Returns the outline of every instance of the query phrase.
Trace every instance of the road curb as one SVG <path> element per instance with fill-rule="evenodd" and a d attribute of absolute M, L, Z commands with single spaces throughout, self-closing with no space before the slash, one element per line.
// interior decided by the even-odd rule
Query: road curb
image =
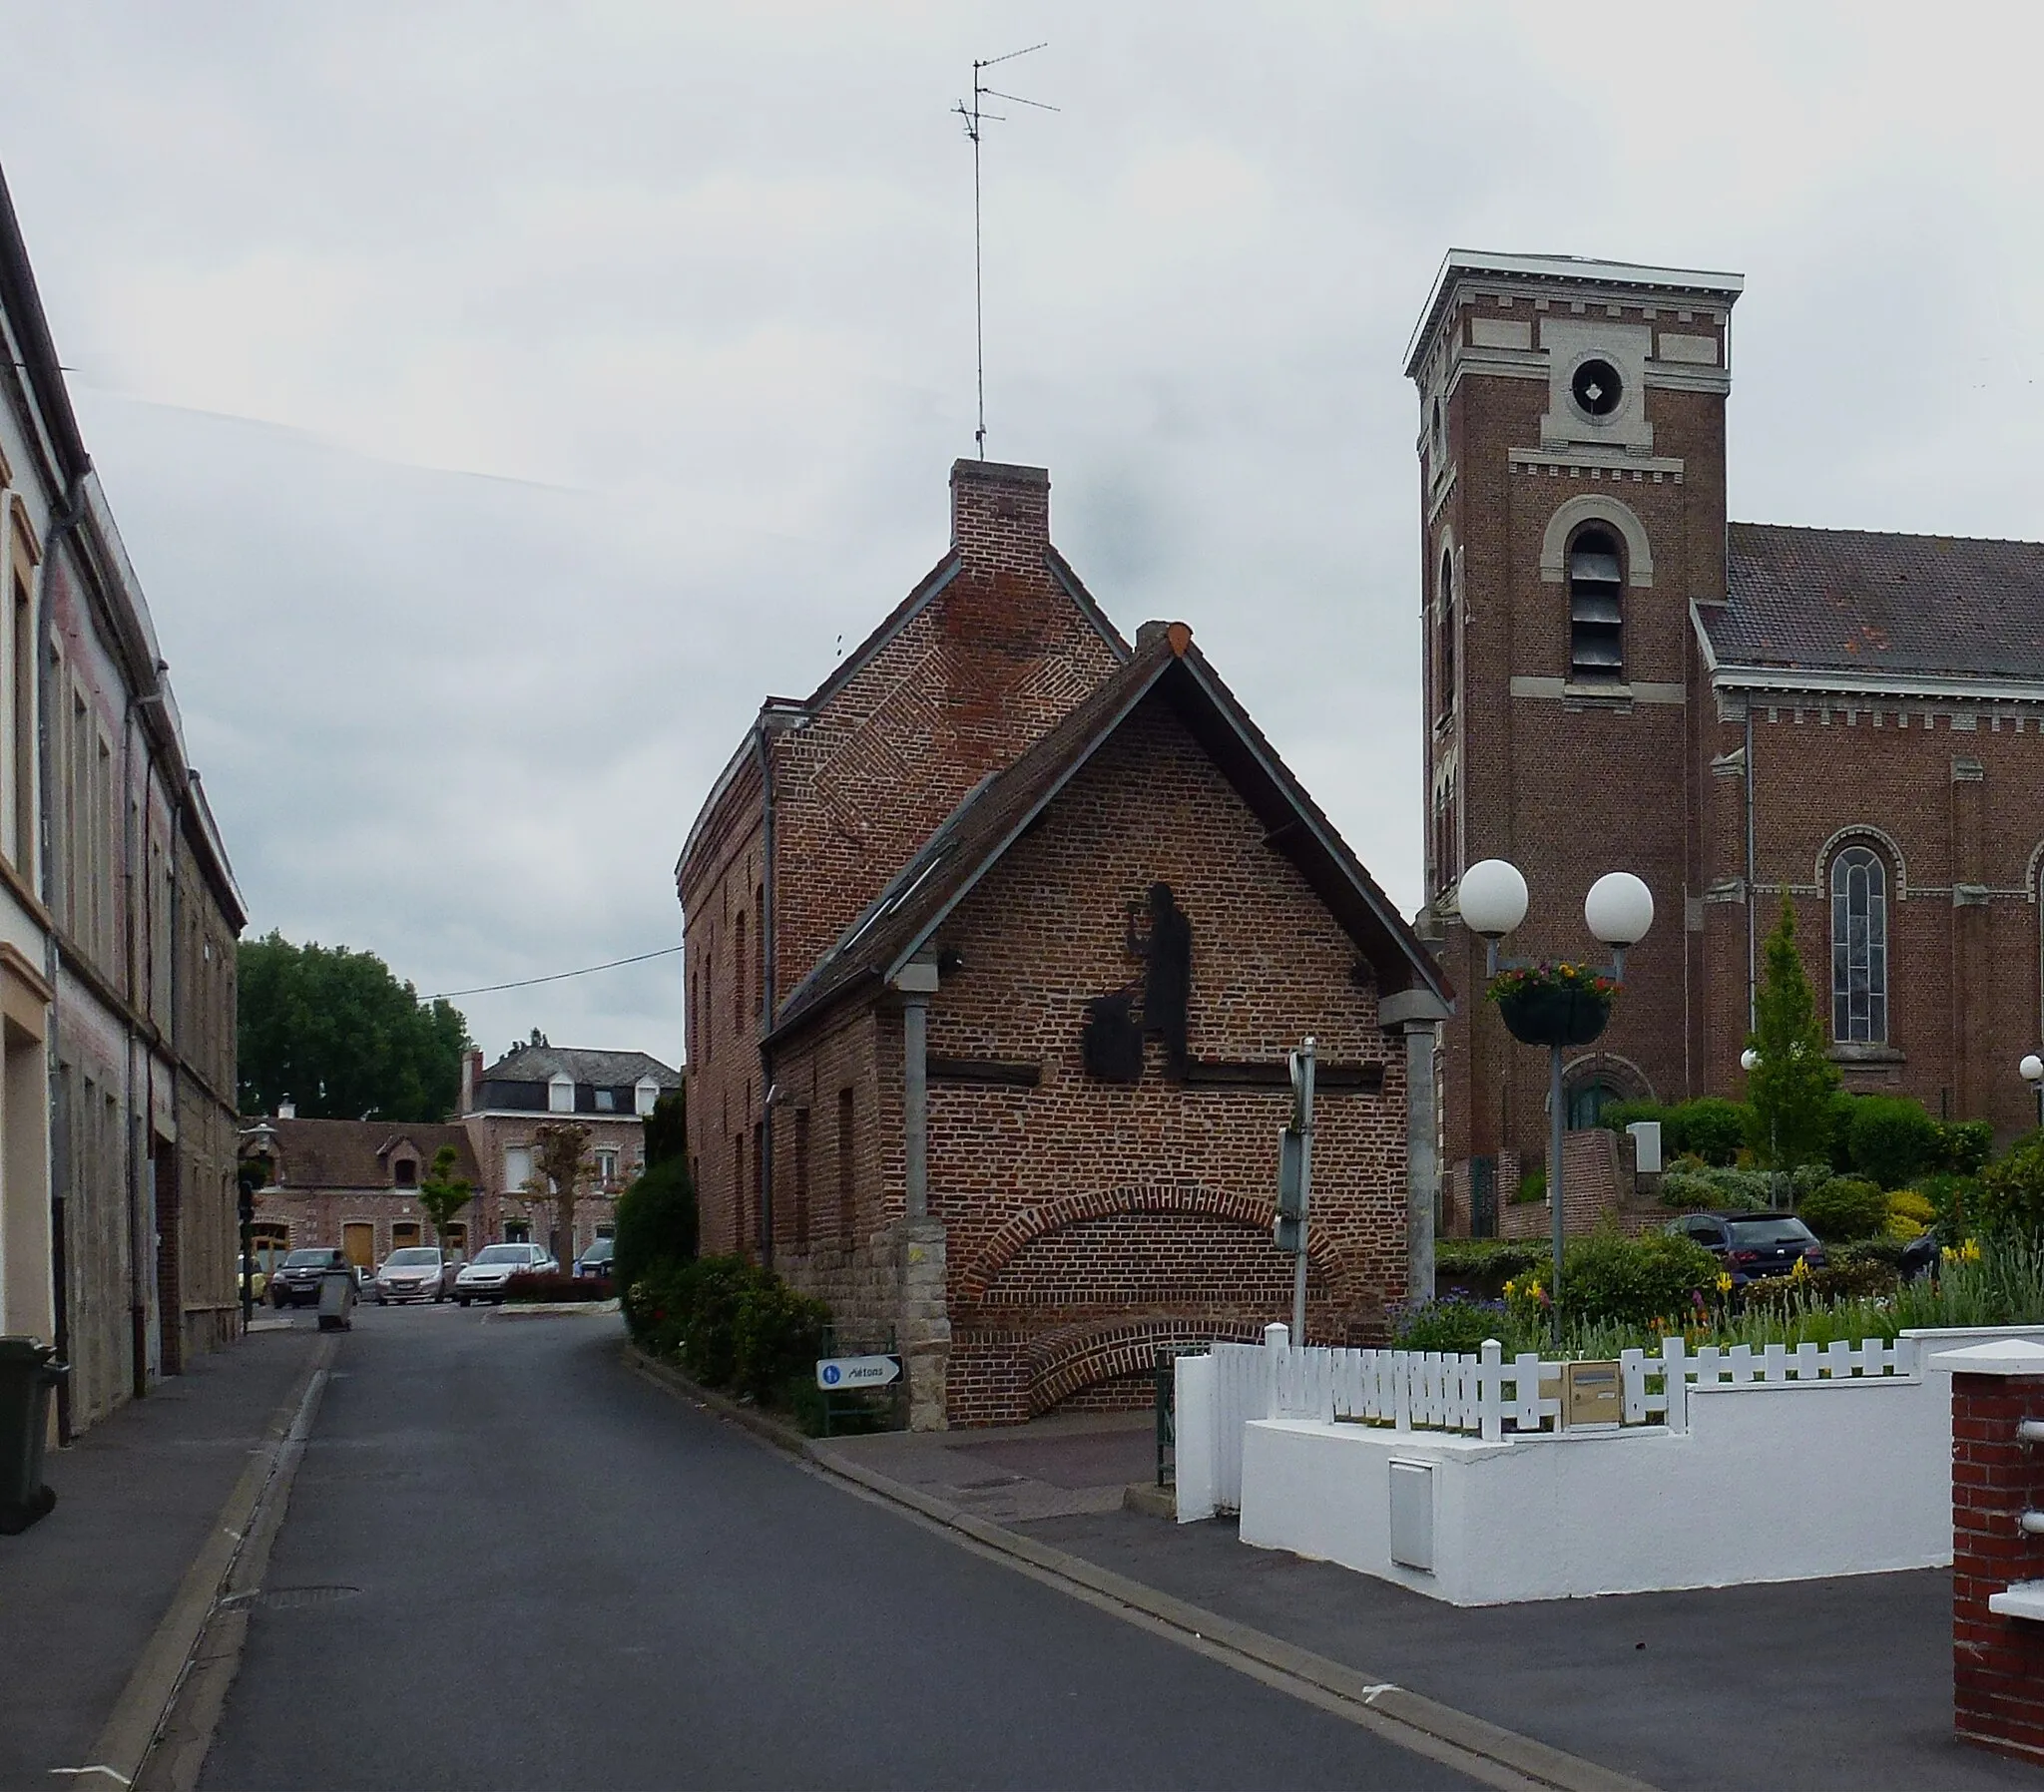
<path fill-rule="evenodd" d="M 279 1470 L 295 1461 L 325 1385 L 338 1340 L 329 1336 L 316 1342 L 305 1367 L 271 1417 L 260 1446 L 231 1492 L 208 1539 L 186 1572 L 93 1745 L 89 1765 L 73 1774 L 74 1784 L 137 1784 L 199 1652 L 220 1600 L 243 1560 L 247 1544 L 288 1490 L 288 1475 L 279 1487 Z"/>
<path fill-rule="evenodd" d="M 743 1425 L 769 1443 L 877 1496 L 1052 1578 L 1136 1611 L 1197 1642 L 1231 1652 L 1385 1720 L 1388 1727 L 1408 1730 L 1558 1792 L 1655 1792 L 1647 1783 L 1372 1676 L 986 1520 L 836 1454 L 829 1439 L 814 1439 L 714 1392 L 627 1344 L 625 1361 L 644 1376 Z"/>
<path fill-rule="evenodd" d="M 622 1348 L 626 1365 L 646 1378 L 714 1412 L 794 1456 L 806 1456 L 813 1441 L 793 1426 L 696 1382 L 683 1371 L 653 1358 L 628 1341 Z"/>

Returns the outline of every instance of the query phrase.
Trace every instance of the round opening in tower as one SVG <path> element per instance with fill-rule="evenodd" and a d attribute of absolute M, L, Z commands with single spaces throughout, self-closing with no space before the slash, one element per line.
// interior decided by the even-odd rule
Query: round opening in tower
<path fill-rule="evenodd" d="M 1571 388 L 1574 399 L 1587 415 L 1598 418 L 1608 417 L 1619 405 L 1623 391 L 1622 382 L 1615 368 L 1606 360 L 1590 359 L 1581 364 L 1574 372 Z"/>

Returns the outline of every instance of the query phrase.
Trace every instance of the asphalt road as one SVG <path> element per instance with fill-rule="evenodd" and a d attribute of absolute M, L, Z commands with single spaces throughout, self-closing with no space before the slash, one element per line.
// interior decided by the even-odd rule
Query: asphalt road
<path fill-rule="evenodd" d="M 1454 1771 L 976 1555 L 823 1479 L 624 1370 L 615 1320 L 575 1317 L 506 1320 L 449 1307 L 362 1311 L 334 1367 L 202 1785 L 209 1788 L 623 1787 L 1467 1787 Z"/>

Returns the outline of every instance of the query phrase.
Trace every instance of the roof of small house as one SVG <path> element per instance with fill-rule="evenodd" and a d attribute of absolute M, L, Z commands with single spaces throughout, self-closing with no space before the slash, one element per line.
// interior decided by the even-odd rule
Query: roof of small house
<path fill-rule="evenodd" d="M 1820 684 L 1906 690 L 1914 686 L 2044 682 L 2044 543 L 1733 523 L 1728 526 L 1727 602 L 1698 608 L 1699 621 L 1717 667 L 1812 674 Z"/>
<path fill-rule="evenodd" d="M 681 1088 L 681 1073 L 643 1053 L 561 1048 L 542 1043 L 518 1047 L 481 1073 L 480 1082 L 524 1082 L 545 1084 L 558 1075 L 566 1075 L 579 1085 L 619 1088 L 635 1087 L 643 1079 L 651 1079 L 663 1092 Z"/>
<path fill-rule="evenodd" d="M 1382 992 L 1424 987 L 1444 997 L 1449 993 L 1438 965 L 1193 643 L 1186 624 L 1149 628 L 1134 657 L 1009 766 L 978 784 L 793 990 L 776 1018 L 775 1035 L 791 1029 L 854 991 L 889 979 L 926 944 L 931 934 L 1144 700 L 1154 694 L 1167 701 L 1264 824 L 1274 849 L 1288 857 L 1369 961 Z"/>
<path fill-rule="evenodd" d="M 456 1150 L 455 1173 L 474 1182 L 480 1176 L 465 1128 L 458 1124 L 431 1124 L 369 1120 L 274 1118 L 261 1121 L 275 1134 L 274 1177 L 278 1185 L 293 1189 L 386 1189 L 394 1186 L 393 1165 L 409 1144 L 422 1177 L 442 1145 L 452 1145 Z"/>

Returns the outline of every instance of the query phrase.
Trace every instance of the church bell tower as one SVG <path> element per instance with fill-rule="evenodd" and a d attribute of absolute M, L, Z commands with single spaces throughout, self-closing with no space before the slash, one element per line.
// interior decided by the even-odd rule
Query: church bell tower
<path fill-rule="evenodd" d="M 1653 932 L 1628 958 L 1626 987 L 1607 1034 L 1566 1069 L 1571 1124 L 1589 1124 L 1607 1099 L 1685 1100 L 1696 1076 L 1690 935 L 1703 929 L 1695 745 L 1707 692 L 1692 610 L 1725 601 L 1725 431 L 1731 310 L 1744 284 L 1740 276 L 1590 260 L 1456 251 L 1447 255 L 1413 336 L 1406 369 L 1418 392 L 1424 647 L 1425 913 L 1460 999 L 1442 1044 L 1443 1122 L 1450 1225 L 1463 1230 L 1472 1207 L 1510 1198 L 1506 1179 L 1541 1160 L 1547 1128 L 1545 1064 L 1511 1041 L 1484 995 L 1484 946 L 1459 923 L 1454 897 L 1462 869 L 1481 858 L 1507 857 L 1526 874 L 1532 906 L 1509 948 L 1514 957 L 1601 957 L 1580 912 L 1589 884 L 1604 871 L 1629 870 L 1646 879 L 1657 903 Z"/>

